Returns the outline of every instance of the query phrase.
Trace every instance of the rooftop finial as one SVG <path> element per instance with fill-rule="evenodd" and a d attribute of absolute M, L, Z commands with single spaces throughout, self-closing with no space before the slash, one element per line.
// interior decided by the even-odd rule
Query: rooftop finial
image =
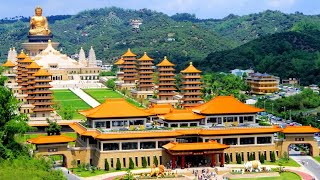
<path fill-rule="evenodd" d="M 164 56 L 164 59 L 167 59 L 167 56 Z"/>
<path fill-rule="evenodd" d="M 51 39 L 49 39 L 48 42 L 48 44 L 51 44 Z"/>
<path fill-rule="evenodd" d="M 190 62 L 190 66 L 191 65 L 194 63 Z"/>
<path fill-rule="evenodd" d="M 146 52 L 144 52 L 144 55 L 146 55 Z"/>
<path fill-rule="evenodd" d="M 12 48 L 8 49 L 11 51 L 12 51 Z"/>

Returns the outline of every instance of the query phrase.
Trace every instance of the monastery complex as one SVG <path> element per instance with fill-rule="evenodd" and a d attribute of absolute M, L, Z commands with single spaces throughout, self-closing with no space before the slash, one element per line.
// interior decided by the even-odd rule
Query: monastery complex
<path fill-rule="evenodd" d="M 106 161 L 114 169 L 119 159 L 123 168 L 128 168 L 130 158 L 134 161 L 135 167 L 142 167 L 142 162 L 145 157 L 148 166 L 152 166 L 155 155 L 160 163 L 169 168 L 185 168 L 185 164 L 211 166 L 209 167 L 224 166 L 226 156 L 230 157 L 230 162 L 236 162 L 236 156 L 240 155 L 243 161 L 247 161 L 251 155 L 258 160 L 263 154 L 269 161 L 273 152 L 278 159 L 284 152 L 288 153 L 290 144 L 310 144 L 310 156 L 319 156 L 319 147 L 314 138 L 314 133 L 320 133 L 319 129 L 309 126 L 288 126 L 284 128 L 277 126 L 259 126 L 257 122 L 257 114 L 265 110 L 242 103 L 232 96 L 218 96 L 206 102 L 202 98 L 201 70 L 197 69 L 191 62 L 182 72 L 182 92 L 177 93 L 175 83 L 175 65 L 165 56 L 160 63 L 155 64 L 152 58 L 145 53 L 139 58 L 135 53 L 128 49 L 115 64 L 119 69 L 117 76 L 117 89 L 130 91 L 133 97 L 143 99 L 150 99 L 151 105 L 146 108 L 139 108 L 129 103 L 124 99 L 107 99 L 101 105 L 79 112 L 86 118 L 86 122 L 78 122 L 66 123 L 77 135 L 76 139 L 63 136 L 42 136 L 37 138 L 29 139 L 28 142 L 36 145 L 35 155 L 63 155 L 64 166 L 72 168 L 72 161 L 89 164 L 104 169 Z M 94 50 L 90 48 L 89 59 L 85 58 L 85 51 L 81 48 L 78 61 L 71 59 L 54 48 L 54 44 L 51 40 L 50 34 L 44 35 L 29 35 L 30 42 L 24 43 L 25 51 L 21 51 L 18 55 L 14 48 L 9 51 L 8 59 L 2 66 L 6 68 L 4 75 L 8 77 L 6 84 L 11 89 L 21 104 L 20 113 L 28 114 L 30 119 L 58 117 L 53 108 L 52 94 L 50 82 L 60 80 L 90 79 L 97 80 L 101 69 L 96 66 Z M 34 41 L 46 39 L 45 48 L 34 42 Z M 75 147 L 69 147 L 68 142 L 76 142 Z M 157 75 L 157 81 L 154 76 L 155 71 Z M 32 34 L 38 31 L 33 29 Z"/>

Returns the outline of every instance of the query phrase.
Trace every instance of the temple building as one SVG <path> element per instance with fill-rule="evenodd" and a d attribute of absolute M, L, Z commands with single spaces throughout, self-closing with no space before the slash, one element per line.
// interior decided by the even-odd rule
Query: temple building
<path fill-rule="evenodd" d="M 201 89 L 202 89 L 201 84 L 202 86 L 201 77 L 201 71 L 197 69 L 193 66 L 192 62 L 190 62 L 190 65 L 185 69 L 181 71 L 182 75 L 182 94 L 183 96 L 182 101 L 182 106 L 185 107 L 195 106 L 201 104 L 203 100 L 201 97 L 202 94 Z"/>
<path fill-rule="evenodd" d="M 175 65 L 168 60 L 166 56 L 165 56 L 163 60 L 158 64 L 157 63 L 158 73 L 158 77 L 159 81 L 157 91 L 157 98 L 149 100 L 154 104 L 166 104 L 168 103 L 175 104 L 179 103 L 177 102 L 179 101 L 174 99 L 176 89 L 175 84 L 175 71 L 174 67 Z"/>
<path fill-rule="evenodd" d="M 116 75 L 117 79 L 120 81 L 122 81 L 124 76 L 123 67 L 123 65 L 124 61 L 122 56 L 118 61 L 113 64 L 116 65 L 118 67 L 118 71 Z"/>
<path fill-rule="evenodd" d="M 137 55 L 132 52 L 129 47 L 129 49 L 126 53 L 122 55 L 123 61 L 124 61 L 122 65 L 123 73 L 123 83 L 119 84 L 118 86 L 122 89 L 130 90 L 136 87 L 136 80 L 138 80 L 138 75 L 136 57 Z"/>
<path fill-rule="evenodd" d="M 246 81 L 248 85 L 249 85 L 251 89 L 251 93 L 256 94 L 264 94 L 273 93 L 279 90 L 278 86 L 279 84 L 279 77 L 277 77 L 264 73 L 265 74 L 257 73 L 252 73 L 247 77 Z"/>
<path fill-rule="evenodd" d="M 219 96 L 206 103 L 184 110 L 174 109 L 171 105 L 155 104 L 148 109 L 140 109 L 130 104 L 123 99 L 107 99 L 106 102 L 97 107 L 80 112 L 87 117 L 87 127 L 79 123 L 74 123 L 69 126 L 77 133 L 76 147 L 65 148 L 60 144 L 73 141 L 64 137 L 34 139 L 28 140 L 37 146 L 36 155 L 49 155 L 51 149 L 55 147 L 55 154 L 64 154 L 66 166 L 71 168 L 73 160 L 79 163 L 89 163 L 103 169 L 107 161 L 111 168 L 115 168 L 119 159 L 122 168 L 128 168 L 130 159 L 134 162 L 135 167 L 142 167 L 143 158 L 147 160 L 147 166 L 152 166 L 154 162 L 154 157 L 158 159 L 159 164 L 163 164 L 170 168 L 185 168 L 185 164 L 189 164 L 193 167 L 201 164 L 207 167 L 224 166 L 227 155 L 231 162 L 235 163 L 237 154 L 241 157 L 242 162 L 248 161 L 251 156 L 258 160 L 263 155 L 269 162 L 273 153 L 280 158 L 284 152 L 288 152 L 291 144 L 310 144 L 310 156 L 319 156 L 319 148 L 317 142 L 314 138 L 314 133 L 320 133 L 319 129 L 309 126 L 287 127 L 282 129 L 278 126 L 259 126 L 256 122 L 256 114 L 264 110 L 244 104 L 231 96 Z M 276 139 L 274 133 L 281 134 L 282 139 Z M 41 146 L 47 142 L 51 146 Z"/>
<path fill-rule="evenodd" d="M 137 87 L 136 89 L 132 89 L 131 92 L 134 97 L 141 99 L 145 99 L 149 98 L 154 95 L 154 89 L 153 77 L 154 73 L 153 66 L 153 59 L 148 56 L 146 52 L 144 52 L 144 55 L 136 61 L 138 61 L 138 81 Z"/>

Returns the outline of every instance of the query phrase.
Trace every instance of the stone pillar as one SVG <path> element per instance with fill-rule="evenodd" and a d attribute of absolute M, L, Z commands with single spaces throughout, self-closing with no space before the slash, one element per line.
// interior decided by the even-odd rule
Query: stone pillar
<path fill-rule="evenodd" d="M 172 169 L 175 169 L 176 167 L 176 156 L 174 155 L 172 155 Z"/>
<path fill-rule="evenodd" d="M 220 167 L 224 167 L 224 153 L 220 153 Z"/>
<path fill-rule="evenodd" d="M 184 169 L 185 165 L 185 155 L 182 155 L 181 158 L 181 169 Z"/>

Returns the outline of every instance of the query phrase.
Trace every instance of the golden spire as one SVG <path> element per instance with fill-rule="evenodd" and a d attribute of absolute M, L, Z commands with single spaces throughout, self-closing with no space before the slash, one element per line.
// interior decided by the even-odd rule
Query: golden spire
<path fill-rule="evenodd" d="M 49 39 L 48 42 L 48 44 L 51 44 L 51 39 Z"/>
<path fill-rule="evenodd" d="M 188 64 L 193 65 L 193 63 L 191 62 Z"/>

